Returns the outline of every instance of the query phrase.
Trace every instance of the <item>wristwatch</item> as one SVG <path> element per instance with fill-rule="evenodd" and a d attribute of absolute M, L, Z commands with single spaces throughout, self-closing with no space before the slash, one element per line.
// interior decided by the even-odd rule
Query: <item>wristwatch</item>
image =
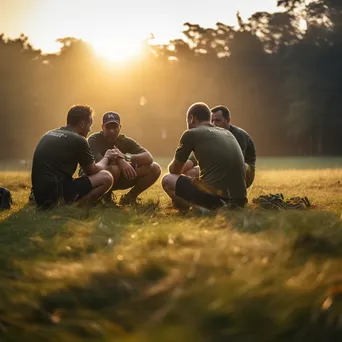
<path fill-rule="evenodd" d="M 131 162 L 132 158 L 132 155 L 130 153 L 126 153 L 125 155 L 125 159 L 127 162 Z"/>

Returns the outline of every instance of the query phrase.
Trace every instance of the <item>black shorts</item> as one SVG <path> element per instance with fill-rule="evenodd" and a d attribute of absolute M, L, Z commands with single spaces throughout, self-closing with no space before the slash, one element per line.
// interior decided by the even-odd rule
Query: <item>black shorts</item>
<path fill-rule="evenodd" d="M 214 210 L 219 208 L 226 204 L 230 204 L 232 208 L 237 207 L 244 207 L 246 200 L 232 200 L 216 195 L 211 194 L 202 190 L 197 187 L 192 178 L 182 175 L 178 179 L 176 183 L 175 194 L 188 202 L 208 209 L 210 210 Z"/>
<path fill-rule="evenodd" d="M 138 177 L 132 180 L 130 180 L 126 179 L 124 175 L 121 173 L 118 180 L 114 186 L 113 186 L 112 190 L 123 190 L 131 188 L 134 186 L 139 178 Z"/>
<path fill-rule="evenodd" d="M 70 180 L 66 180 L 58 183 L 54 182 L 43 184 L 41 188 L 33 188 L 34 196 L 37 205 L 44 208 L 48 208 L 56 205 L 61 202 L 68 204 L 75 202 L 86 195 L 92 190 L 92 186 L 89 178 L 85 176 Z"/>

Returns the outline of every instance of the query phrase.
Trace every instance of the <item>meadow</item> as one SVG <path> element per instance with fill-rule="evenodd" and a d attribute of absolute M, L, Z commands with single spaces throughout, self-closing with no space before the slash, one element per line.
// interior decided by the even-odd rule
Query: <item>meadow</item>
<path fill-rule="evenodd" d="M 171 207 L 169 200 L 161 190 L 160 181 L 142 196 L 142 204 L 137 207 L 121 207 L 110 204 L 86 207 L 66 206 L 43 212 L 28 203 L 30 176 L 27 163 L 0 163 L 0 185 L 5 186 L 12 192 L 14 203 L 11 211 L 0 211 L 0 341 L 61 341 L 65 342 L 90 341 L 156 342 L 163 341 L 235 342 L 342 341 L 342 160 L 334 158 L 259 158 L 256 181 L 248 192 L 249 204 L 246 209 L 238 211 L 222 210 L 203 215 L 190 212 L 183 216 Z M 282 192 L 285 197 L 308 196 L 313 206 L 305 210 L 261 210 L 251 200 L 259 195 Z M 165 171 L 166 160 L 159 159 Z"/>

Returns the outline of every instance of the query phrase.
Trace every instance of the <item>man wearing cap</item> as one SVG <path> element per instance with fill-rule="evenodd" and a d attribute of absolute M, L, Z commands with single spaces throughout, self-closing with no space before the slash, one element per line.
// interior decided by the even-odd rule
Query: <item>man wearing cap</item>
<path fill-rule="evenodd" d="M 120 198 L 120 204 L 125 205 L 136 204 L 136 200 L 139 194 L 140 194 L 154 184 L 159 177 L 161 172 L 160 166 L 154 162 L 151 153 L 141 146 L 133 139 L 123 134 L 120 134 L 121 126 L 121 122 L 119 114 L 115 112 L 108 112 L 103 115 L 102 124 L 102 131 L 92 134 L 88 139 L 89 144 L 96 161 L 102 159 L 108 149 L 113 149 L 118 158 L 110 164 L 107 169 L 114 176 L 114 185 L 111 190 L 119 190 L 131 188 L 129 192 Z"/>
<path fill-rule="evenodd" d="M 212 116 L 211 118 L 212 122 L 215 126 L 223 128 L 230 131 L 233 134 L 240 146 L 244 157 L 246 172 L 246 184 L 247 188 L 251 186 L 254 180 L 255 176 L 256 155 L 256 151 L 254 143 L 248 133 L 242 129 L 238 127 L 231 124 L 231 117 L 229 109 L 224 106 L 220 105 L 211 109 Z M 198 177 L 199 171 L 197 166 L 197 162 L 193 155 L 191 155 L 184 168 L 184 172 L 189 176 L 194 177 Z"/>
<path fill-rule="evenodd" d="M 91 107 L 84 105 L 75 105 L 69 111 L 67 115 L 67 126 L 50 131 L 43 135 L 34 152 L 31 176 L 32 178 L 32 194 L 38 206 L 45 209 L 56 205 L 61 202 L 70 203 L 80 200 L 86 202 L 95 201 L 102 197 L 112 187 L 113 181 L 113 177 L 111 173 L 105 170 L 111 161 L 115 161 L 117 154 L 115 151 L 106 151 L 102 157 L 95 162 L 88 143 L 86 137 L 90 131 L 93 120 L 93 111 Z M 84 169 L 84 176 L 77 178 L 73 178 L 73 175 L 76 170 L 78 163 Z"/>

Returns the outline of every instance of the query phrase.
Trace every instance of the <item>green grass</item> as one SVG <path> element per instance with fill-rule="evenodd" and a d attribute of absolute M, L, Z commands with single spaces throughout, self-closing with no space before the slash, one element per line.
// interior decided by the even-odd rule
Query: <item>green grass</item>
<path fill-rule="evenodd" d="M 272 212 L 259 210 L 251 204 L 245 210 L 237 212 L 222 211 L 204 216 L 189 214 L 182 216 L 173 210 L 158 184 L 142 196 L 143 204 L 137 208 L 90 208 L 62 207 L 49 212 L 40 212 L 27 203 L 30 185 L 28 172 L 0 172 L 0 184 L 4 184 L 12 191 L 15 203 L 12 210 L 0 212 L 0 341 L 123 341 L 127 342 L 164 341 L 246 342 L 263 341 L 341 341 L 342 287 L 342 194 L 341 190 L 342 170 L 327 161 L 320 161 L 317 169 L 287 167 L 287 170 L 276 169 L 276 165 L 270 161 L 275 167 L 260 167 L 254 186 L 249 191 L 249 200 L 261 194 L 281 192 L 288 197 L 296 195 L 309 197 L 314 207 L 305 211 Z M 307 161 L 300 161 L 301 165 L 307 165 Z"/>

